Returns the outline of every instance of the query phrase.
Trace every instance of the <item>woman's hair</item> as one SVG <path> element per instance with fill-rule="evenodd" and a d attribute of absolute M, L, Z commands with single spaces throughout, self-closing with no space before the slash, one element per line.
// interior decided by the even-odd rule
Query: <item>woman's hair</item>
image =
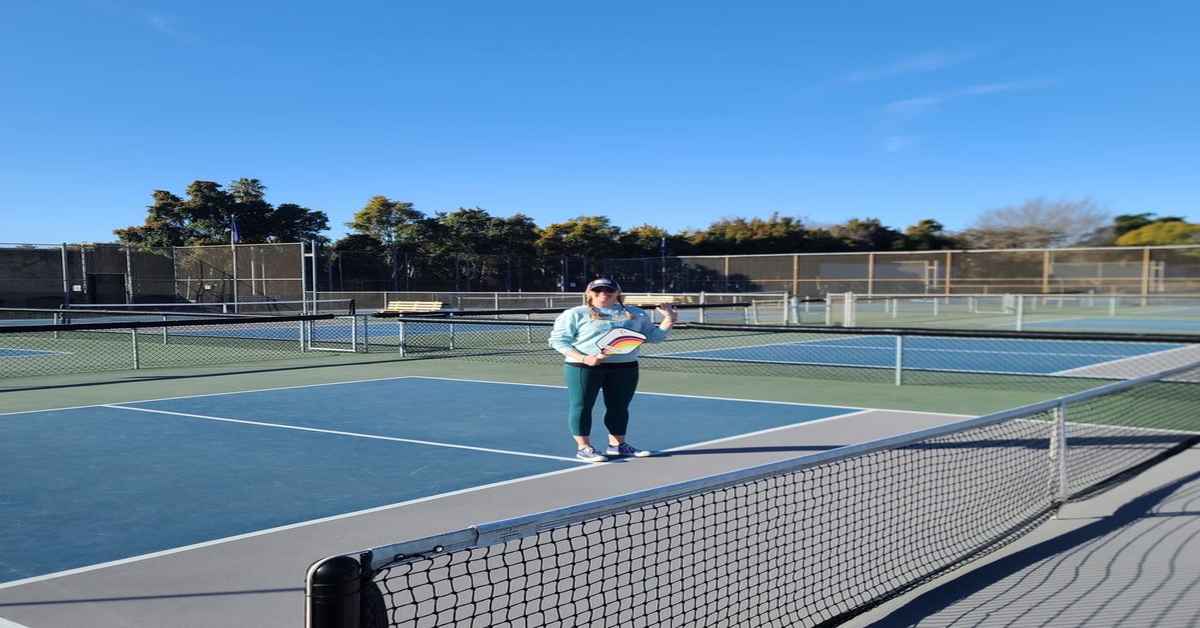
<path fill-rule="evenodd" d="M 590 318 L 594 320 L 601 318 L 600 310 L 592 304 L 592 291 L 585 289 L 584 298 L 585 302 L 590 310 Z M 622 290 L 615 290 L 616 300 L 621 307 L 625 319 L 632 319 L 633 315 L 628 309 L 624 307 L 624 296 Z"/>

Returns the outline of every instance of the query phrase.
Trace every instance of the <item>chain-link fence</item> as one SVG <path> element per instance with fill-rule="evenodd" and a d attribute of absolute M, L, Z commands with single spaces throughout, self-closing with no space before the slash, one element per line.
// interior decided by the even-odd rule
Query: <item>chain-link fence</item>
<path fill-rule="evenodd" d="M 545 293 L 578 293 L 595 276 L 611 276 L 629 293 L 785 293 L 802 298 L 823 298 L 826 294 L 850 292 L 867 296 L 890 295 L 1087 294 L 1133 295 L 1200 294 L 1200 246 L 1140 247 L 698 256 L 598 259 L 574 256 L 531 257 L 457 254 L 433 257 L 396 252 L 342 250 L 310 243 L 195 246 L 149 251 L 108 244 L 0 244 L 0 307 L 47 307 L 70 303 L 211 302 L 301 300 L 314 293 L 354 293 L 363 307 L 371 307 L 369 294 L 516 293 L 545 298 Z M 499 307 L 532 307 L 528 299 Z"/>
<path fill-rule="evenodd" d="M 353 339 L 353 324 L 332 314 L 270 317 L 253 316 L 202 315 L 194 313 L 142 313 L 0 308 L 0 378 L 65 375 L 82 373 L 176 367 L 180 368 L 302 358 L 328 348 L 313 339 L 343 334 L 349 341 Z"/>
<path fill-rule="evenodd" d="M 620 281 L 627 290 L 668 291 L 785 291 L 797 297 L 821 297 L 828 293 L 889 294 L 998 294 L 1005 293 L 1188 294 L 1200 291 L 1200 246 L 1174 246 L 1170 247 L 1103 247 L 1097 248 L 848 253 L 823 253 L 607 259 L 601 263 L 601 272 Z"/>

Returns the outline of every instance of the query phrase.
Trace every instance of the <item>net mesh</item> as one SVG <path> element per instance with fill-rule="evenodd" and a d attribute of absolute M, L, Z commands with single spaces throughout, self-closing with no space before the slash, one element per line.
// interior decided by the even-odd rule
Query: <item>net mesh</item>
<path fill-rule="evenodd" d="M 1165 373 L 1111 385 L 1062 399 L 903 436 L 597 502 L 374 549 L 358 555 L 368 573 L 362 593 L 362 626 L 811 626 L 836 624 L 1018 538 L 1053 514 L 1062 496 L 1075 496 L 1200 439 L 1200 396 L 1195 392 L 1200 363 Z M 1061 447 L 1056 420 L 1065 423 L 1067 484 L 1060 486 Z"/>

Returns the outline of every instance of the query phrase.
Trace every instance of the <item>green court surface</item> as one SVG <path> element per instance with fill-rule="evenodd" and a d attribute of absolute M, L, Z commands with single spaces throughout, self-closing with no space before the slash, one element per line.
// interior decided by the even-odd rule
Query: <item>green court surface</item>
<path fill-rule="evenodd" d="M 316 357 L 200 368 L 164 369 L 11 379 L 0 384 L 0 411 L 9 412 L 243 390 L 250 390 L 404 375 L 422 375 L 508 382 L 561 385 L 560 365 L 526 363 L 494 357 L 485 360 L 457 358 L 401 359 L 393 355 L 322 354 Z M 993 390 L 934 385 L 897 386 L 887 383 L 795 377 L 693 373 L 645 368 L 640 390 L 709 396 L 964 414 L 981 414 L 1055 397 L 1055 391 L 1007 389 Z"/>

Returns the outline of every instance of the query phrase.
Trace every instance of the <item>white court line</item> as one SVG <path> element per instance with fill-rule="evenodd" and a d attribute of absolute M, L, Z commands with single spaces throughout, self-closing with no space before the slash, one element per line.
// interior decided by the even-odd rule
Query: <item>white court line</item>
<path fill-rule="evenodd" d="M 605 468 L 609 463 L 588 464 L 461 489 L 370 508 L 300 522 L 168 549 L 120 559 L 7 582 L 0 582 L 0 590 L 96 571 L 107 568 L 134 563 L 261 536 L 387 511 L 445 498 L 472 493 L 549 477 L 591 469 Z M 735 439 L 745 436 L 859 415 L 871 410 L 860 411 L 809 421 L 805 421 L 781 427 L 674 448 L 669 451 L 692 448 Z M 136 408 L 123 408 L 133 410 L 143 410 Z M 96 407 L 107 405 L 98 403 Z M 450 379 L 446 378 L 426 378 L 431 379 Z"/>
<path fill-rule="evenodd" d="M 415 377 L 410 375 L 395 376 L 310 384 L 261 388 L 244 390 L 210 393 L 205 393 L 146 399 L 110 402 L 116 404 L 129 404 L 220 396 L 272 391 L 362 383 L 397 380 Z M 0 417 L 43 412 L 51 412 L 101 407 L 109 404 L 101 403 L 36 410 L 17 411 L 0 413 Z"/>
<path fill-rule="evenodd" d="M 661 396 L 765 404 L 834 408 L 858 411 L 864 410 L 907 413 L 923 415 L 948 416 L 967 418 L 972 418 L 980 415 L 968 414 L 960 414 L 926 411 L 839 405 L 822 403 L 811 403 L 726 397 L 645 391 L 638 391 L 636 395 Z M 409 378 L 414 379 L 420 379 L 505 385 L 561 389 L 566 389 L 564 385 L 534 384 L 476 379 L 416 375 Z"/>
<path fill-rule="evenodd" d="M 375 382 L 408 379 L 425 379 L 511 385 L 565 389 L 562 385 L 535 384 L 515 382 L 506 382 L 476 379 L 412 375 L 395 376 L 288 386 L 272 387 L 233 391 L 184 395 L 146 399 L 111 402 L 112 405 L 122 405 L 251 393 Z M 697 395 L 638 391 L 644 395 L 669 396 L 692 398 L 737 401 L 743 402 L 825 407 L 857 410 L 864 408 L 861 406 L 848 406 L 823 403 L 819 404 Z M 102 407 L 110 404 L 97 403 L 82 405 L 33 410 L 16 411 L 0 413 L 0 417 L 47 412 L 53 412 Z M 978 415 L 958 414 L 886 408 L 865 408 L 872 410 L 967 417 L 973 417 Z"/>
<path fill-rule="evenodd" d="M 213 421 L 292 430 L 361 438 L 467 450 L 555 460 L 583 464 L 589 464 L 577 459 L 550 455 L 489 448 L 414 439 L 299 426 L 283 424 L 188 413 L 110 404 L 106 404 L 102 407 L 141 412 L 185 417 Z"/>
<path fill-rule="evenodd" d="M 737 435 L 666 449 L 665 452 L 682 451 L 722 443 L 752 436 L 760 435 L 784 430 L 806 425 L 847 418 L 877 411 L 870 409 L 865 409 L 859 411 L 781 426 L 774 427 Z"/>
<path fill-rule="evenodd" d="M 1188 349 L 1197 349 L 1198 345 L 1184 345 L 1172 349 L 1131 356 L 1081 367 L 1074 368 L 1053 373 L 1055 375 L 1065 375 L 1083 372 L 1100 367 L 1104 367 L 1120 363 L 1137 359 L 1156 358 L 1168 354 Z"/>
<path fill-rule="evenodd" d="M 1114 357 L 1113 354 L 1101 353 L 1076 353 L 1033 351 L 988 350 L 972 349 L 921 348 L 905 346 L 904 353 L 956 353 L 1002 355 L 1090 357 Z M 704 349 L 658 354 L 646 354 L 645 357 L 669 357 L 708 353 L 717 353 L 727 351 L 736 351 L 749 348 L 760 348 L 770 346 L 788 346 L 801 343 L 776 343 L 772 345 L 757 345 L 753 346 Z M 844 349 L 895 352 L 895 346 L 877 346 L 845 345 L 825 344 L 818 348 Z M 1003 339 L 988 339 L 989 343 Z M 1027 340 L 1018 338 L 1009 340 Z M 1105 341 L 1090 341 L 1094 342 L 1107 342 Z M 846 366 L 858 366 L 848 364 Z"/>

